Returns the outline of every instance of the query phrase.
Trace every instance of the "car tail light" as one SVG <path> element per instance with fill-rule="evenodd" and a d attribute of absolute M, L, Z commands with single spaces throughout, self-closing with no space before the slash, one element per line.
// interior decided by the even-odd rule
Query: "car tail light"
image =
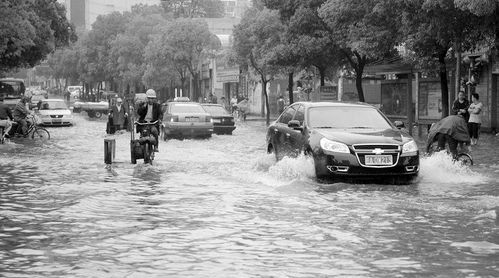
<path fill-rule="evenodd" d="M 179 121 L 179 117 L 177 116 L 172 116 L 170 120 L 170 122 L 178 122 Z"/>
<path fill-rule="evenodd" d="M 206 115 L 205 122 L 213 122 L 213 121 L 211 116 L 207 116 Z"/>

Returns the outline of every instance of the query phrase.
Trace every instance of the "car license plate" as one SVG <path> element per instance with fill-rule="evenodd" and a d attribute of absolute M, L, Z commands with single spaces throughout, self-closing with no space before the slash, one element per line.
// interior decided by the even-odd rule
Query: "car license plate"
<path fill-rule="evenodd" d="M 62 119 L 53 119 L 51 120 L 55 123 L 59 123 L 62 122 Z"/>
<path fill-rule="evenodd" d="M 392 155 L 366 155 L 365 158 L 365 164 L 370 166 L 373 165 L 392 165 L 393 163 L 393 159 Z"/>
<path fill-rule="evenodd" d="M 198 120 L 198 118 L 192 117 L 187 117 L 186 120 L 188 122 L 197 122 Z"/>

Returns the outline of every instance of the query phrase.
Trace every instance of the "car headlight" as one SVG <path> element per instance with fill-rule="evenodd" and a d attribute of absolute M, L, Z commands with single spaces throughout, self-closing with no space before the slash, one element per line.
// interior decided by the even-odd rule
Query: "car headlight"
<path fill-rule="evenodd" d="M 403 154 L 412 153 L 416 153 L 419 149 L 415 141 L 413 140 L 411 140 L 411 141 L 403 145 L 402 152 Z"/>
<path fill-rule="evenodd" d="M 337 142 L 324 138 L 323 137 L 320 141 L 320 145 L 322 149 L 327 151 L 341 153 L 350 153 L 350 150 L 346 144 L 341 143 Z"/>

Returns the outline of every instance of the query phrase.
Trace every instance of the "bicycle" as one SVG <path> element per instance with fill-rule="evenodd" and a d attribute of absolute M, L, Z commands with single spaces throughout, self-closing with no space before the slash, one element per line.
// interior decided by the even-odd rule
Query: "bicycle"
<path fill-rule="evenodd" d="M 469 150 L 469 149 L 464 147 L 464 143 L 459 143 L 458 147 L 459 149 L 457 155 L 453 158 L 454 160 L 459 162 L 463 165 L 468 166 L 473 166 L 474 163 L 473 158 Z M 435 140 L 428 148 L 427 153 L 428 155 L 432 155 L 433 153 L 441 151 L 438 146 L 436 141 Z M 449 149 L 448 144 L 446 144 L 446 149 L 445 149 L 447 153 L 451 153 Z"/>
<path fill-rule="evenodd" d="M 27 115 L 27 121 L 28 125 L 26 133 L 22 133 L 19 128 L 21 128 L 18 123 L 14 122 L 10 131 L 9 134 L 10 137 L 13 138 L 17 135 L 17 136 L 21 136 L 26 138 L 29 137 L 34 140 L 35 139 L 39 139 L 43 141 L 50 139 L 50 133 L 44 128 L 40 126 L 37 118 L 33 115 Z M 5 141 L 4 127 L 0 126 L 0 144 L 3 144 Z"/>
<path fill-rule="evenodd" d="M 136 164 L 138 159 L 143 159 L 145 164 L 149 163 L 151 166 L 155 156 L 154 147 L 156 143 L 156 139 L 152 133 L 150 129 L 158 123 L 158 121 L 148 123 L 142 123 L 135 121 L 134 123 L 134 127 L 131 134 L 131 140 L 130 144 L 131 152 L 131 163 Z M 136 130 L 140 125 L 140 135 L 139 139 L 135 140 L 135 134 Z"/>

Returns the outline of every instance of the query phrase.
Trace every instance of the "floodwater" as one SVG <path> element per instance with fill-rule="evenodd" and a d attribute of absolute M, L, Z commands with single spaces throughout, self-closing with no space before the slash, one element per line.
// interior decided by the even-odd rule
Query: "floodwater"
<path fill-rule="evenodd" d="M 154 165 L 130 165 L 129 134 L 105 135 L 105 119 L 91 120 L 83 113 L 76 116 L 76 125 L 68 128 L 50 128 L 52 139 L 42 145 L 23 138 L 0 146 L 0 277 L 343 277 L 499 277 L 499 147 L 499 138 L 484 134 L 481 144 L 473 149 L 476 165 L 468 168 L 453 164 L 445 154 L 422 158 L 422 168 L 418 181 L 408 186 L 360 184 L 320 184 L 315 181 L 312 161 L 306 158 L 286 159 L 276 163 L 273 157 L 265 153 L 265 125 L 260 122 L 240 123 L 233 136 L 215 136 L 208 140 L 162 141 Z M 116 161 L 110 168 L 104 165 L 103 142 L 106 137 L 117 140 Z"/>

